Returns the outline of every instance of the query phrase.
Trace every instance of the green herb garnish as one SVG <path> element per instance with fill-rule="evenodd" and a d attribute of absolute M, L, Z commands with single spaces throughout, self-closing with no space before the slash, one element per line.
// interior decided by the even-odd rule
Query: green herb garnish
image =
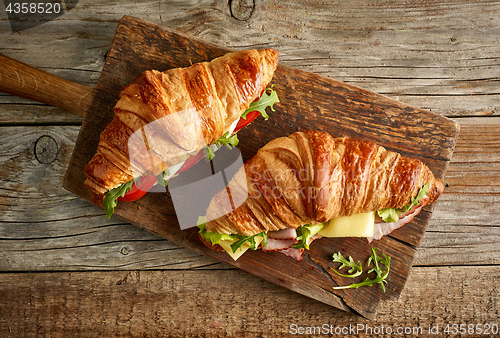
<path fill-rule="evenodd" d="M 413 206 L 417 206 L 419 203 L 421 198 L 423 198 L 427 193 L 430 183 L 427 183 L 420 189 L 416 197 L 414 199 L 412 196 L 411 201 L 411 203 L 403 208 L 403 212 L 405 212 L 411 209 Z"/>
<path fill-rule="evenodd" d="M 219 150 L 223 145 L 230 149 L 237 146 L 239 142 L 239 141 L 236 134 L 235 134 L 228 138 L 229 134 L 229 130 L 223 134 L 214 144 Z M 207 162 L 211 161 L 215 156 L 215 152 L 214 151 L 210 146 L 206 146 L 203 150 L 204 155 L 207 160 Z"/>
<path fill-rule="evenodd" d="M 158 175 L 157 176 L 157 181 L 159 185 L 166 187 L 168 185 L 168 181 L 164 178 L 170 176 L 170 172 L 167 168 L 166 170 Z"/>
<path fill-rule="evenodd" d="M 379 284 L 383 292 L 385 292 L 385 287 L 384 283 L 388 283 L 386 280 L 389 274 L 390 268 L 390 261 L 391 257 L 383 253 L 381 258 L 376 254 L 376 250 L 381 250 L 377 248 L 371 248 L 372 253 L 367 262 L 368 268 L 373 260 L 374 267 L 370 269 L 367 273 L 371 273 L 375 272 L 377 276 L 373 279 L 367 277 L 363 282 L 351 284 L 346 286 L 333 287 L 333 289 L 343 289 L 358 288 L 364 286 L 371 286 L 375 284 Z M 351 256 L 349 261 L 342 257 L 349 265 L 345 265 L 350 267 L 353 262 Z M 339 261 L 340 257 L 335 260 L 335 254 L 334 256 L 334 261 Z M 348 271 L 350 273 L 356 271 L 352 269 Z M 345 277 L 351 277 L 350 275 Z M 340 253 L 338 255 L 342 256 Z M 343 266 L 339 267 L 342 268 Z"/>
<path fill-rule="evenodd" d="M 353 260 L 352 256 L 349 256 L 349 260 L 343 257 L 341 253 L 340 252 L 336 254 L 333 254 L 333 262 L 337 262 L 342 263 L 340 267 L 337 268 L 340 270 L 345 267 L 351 267 L 348 271 L 349 275 L 339 273 L 337 270 L 331 267 L 331 269 L 339 275 L 343 277 L 347 277 L 352 278 L 359 276 L 362 272 L 363 270 L 362 265 L 360 261 L 359 260 L 357 265 Z"/>
<path fill-rule="evenodd" d="M 223 145 L 230 149 L 237 146 L 239 142 L 239 141 L 236 134 L 235 134 L 230 137 L 228 137 L 229 135 L 229 131 L 227 131 L 223 136 L 218 139 L 215 143 L 219 148 Z"/>
<path fill-rule="evenodd" d="M 203 153 L 206 160 L 209 162 L 213 159 L 215 155 L 214 151 L 209 147 L 211 146 L 205 146 L 203 149 Z"/>

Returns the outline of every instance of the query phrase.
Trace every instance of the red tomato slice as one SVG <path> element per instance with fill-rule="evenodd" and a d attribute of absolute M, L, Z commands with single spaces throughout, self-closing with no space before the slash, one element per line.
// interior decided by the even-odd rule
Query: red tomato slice
<path fill-rule="evenodd" d="M 145 195 L 153 186 L 157 181 L 157 176 L 144 176 L 139 179 L 141 185 L 137 186 L 136 182 L 134 182 L 130 191 L 126 192 L 124 196 L 118 198 L 118 201 L 124 202 L 128 202 L 135 201 L 139 199 Z M 193 156 L 187 159 L 185 162 L 177 172 L 177 174 L 187 170 L 192 166 L 198 162 L 203 156 L 203 152 L 202 150 L 195 156 Z"/>
<path fill-rule="evenodd" d="M 176 174 L 179 174 L 187 170 L 193 166 L 195 164 L 203 157 L 203 150 L 201 150 L 194 156 L 192 156 L 188 158 L 177 172 Z"/>
<path fill-rule="evenodd" d="M 240 117 L 236 126 L 233 132 L 236 132 L 250 124 L 254 119 L 260 115 L 260 111 L 254 111 L 247 113 L 247 114 L 245 119 Z M 265 87 L 261 92 L 259 96 L 253 101 L 258 101 L 265 91 Z"/>
<path fill-rule="evenodd" d="M 152 187 L 157 181 L 157 176 L 142 176 L 139 181 L 140 183 L 138 187 L 135 181 L 130 191 L 126 192 L 123 197 L 118 197 L 118 201 L 127 202 L 135 201 L 139 199 L 145 195 Z"/>
<path fill-rule="evenodd" d="M 260 112 L 258 111 L 254 111 L 247 113 L 246 118 L 247 119 L 241 118 L 239 119 L 237 124 L 234 130 L 234 132 L 236 132 L 245 127 L 249 124 L 256 118 L 260 115 Z"/>

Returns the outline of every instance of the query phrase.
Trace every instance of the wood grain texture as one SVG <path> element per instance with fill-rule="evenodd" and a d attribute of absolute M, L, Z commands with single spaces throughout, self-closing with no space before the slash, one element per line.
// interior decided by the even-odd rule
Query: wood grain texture
<path fill-rule="evenodd" d="M 273 79 L 281 101 L 269 122 L 260 121 L 240 132 L 242 157 L 246 160 L 265 144 L 275 138 L 288 135 L 298 130 L 313 129 L 326 131 L 335 136 L 348 136 L 372 141 L 408 156 L 418 157 L 429 165 L 437 177 L 443 177 L 448 162 L 452 154 L 458 132 L 458 125 L 443 117 L 347 84 L 285 66 L 279 66 Z M 420 243 L 430 218 L 431 207 L 409 226 L 376 244 L 393 257 L 393 287 L 385 294 L 370 288 L 354 293 L 350 290 L 339 292 L 325 291 L 332 282 L 331 263 L 331 253 L 339 251 L 351 251 L 356 260 L 369 256 L 368 244 L 363 239 L 324 239 L 314 246 L 318 249 L 305 253 L 306 258 L 299 264 L 284 256 L 264 253 L 260 251 L 248 253 L 235 262 L 226 253 L 219 253 L 202 246 L 198 238 L 196 228 L 180 231 L 173 204 L 168 194 L 148 194 L 137 202 L 120 204 L 115 210 L 115 215 L 178 244 L 217 259 L 295 291 L 345 310 L 351 308 L 367 317 L 374 317 L 380 299 L 397 296 L 401 292 L 415 255 L 415 249 Z M 112 109 L 122 88 L 146 69 L 165 70 L 210 60 L 225 53 L 227 49 L 130 17 L 124 17 L 120 22 L 95 92 L 94 100 L 85 118 L 64 182 L 64 188 L 89 201 L 89 193 L 83 186 L 83 168 L 95 153 L 100 134 L 113 117 Z M 335 275 L 336 284 L 343 284 Z"/>
<path fill-rule="evenodd" d="M 44 103 L 64 109 L 82 117 L 87 110 L 93 98 L 93 87 L 82 85 L 56 76 L 52 74 L 15 60 L 0 54 L 0 91 L 13 95 Z"/>
<path fill-rule="evenodd" d="M 100 209 L 67 191 L 61 186 L 80 127 L 65 126 L 29 127 L 2 127 L 0 131 L 4 137 L 0 141 L 0 209 L 2 217 L 0 221 L 0 265 L 2 271 L 34 271 L 144 269 L 196 269 L 229 268 L 213 259 L 200 255 L 115 218 L 107 220 Z M 500 125 L 500 118 L 456 118 L 461 127 L 461 133 L 445 181 L 447 185 L 433 212 L 427 231 L 415 258 L 414 265 L 425 266 L 500 264 L 497 244 L 500 240 L 500 212 L 496 206 L 500 176 L 500 158 L 496 157 L 498 145 L 500 141 L 496 126 Z M 35 141 L 44 134 L 54 137 L 60 150 L 56 161 L 49 165 L 40 164 L 33 155 Z M 488 159 L 485 154 L 492 154 Z M 492 132 L 485 133 L 489 128 Z"/>
<path fill-rule="evenodd" d="M 334 336 L 336 328 L 360 325 L 358 333 L 344 336 L 375 337 L 396 337 L 399 326 L 407 331 L 405 337 L 428 337 L 429 327 L 438 326 L 439 334 L 433 336 L 445 337 L 445 324 L 498 324 L 500 297 L 500 267 L 484 267 L 450 267 L 414 268 L 399 301 L 386 301 L 373 322 L 335 309 L 239 271 L 132 271 L 100 272 L 86 273 L 70 272 L 35 274 L 3 274 L 0 280 L 0 332 L 3 337 L 75 336 L 82 337 L 109 336 L 148 337 L 166 336 L 199 337 L 254 337 L 258 336 L 289 337 L 298 328 L 328 327 L 327 334 L 318 330 L 313 337 L 330 336 L 330 325 Z M 371 334 L 368 327 L 381 329 L 381 325 L 394 331 L 391 335 Z M 476 300 L 468 305 L 461 302 L 464 296 Z"/>
<path fill-rule="evenodd" d="M 326 2 L 318 1 L 256 1 L 256 9 L 248 21 L 239 21 L 231 17 L 227 2 L 194 0 L 186 1 L 141 1 L 85 0 L 63 17 L 43 25 L 43 29 L 31 29 L 22 34 L 11 34 L 5 11 L 0 11 L 0 31 L 6 37 L 0 47 L 0 53 L 50 72 L 67 74 L 64 78 L 84 84 L 96 85 L 119 18 L 132 13 L 137 17 L 235 49 L 267 46 L 277 48 L 281 53 L 281 62 L 286 65 L 320 74 L 375 91 L 413 105 L 449 116 L 498 115 L 498 79 L 500 75 L 499 44 L 498 3 L 489 1 L 471 2 L 464 0 L 450 2 L 440 1 L 409 4 L 399 1 L 357 0 L 355 4 L 342 1 Z M 2 121 L 11 120 L 14 116 L 0 115 Z M 0 103 L 7 99 L 0 96 Z M 22 119 L 29 123 L 33 119 Z"/>
<path fill-rule="evenodd" d="M 409 3 L 405 1 L 256 1 L 256 10 L 249 21 L 232 20 L 227 2 L 192 0 L 185 1 L 81 0 L 71 12 L 56 20 L 17 34 L 11 33 L 2 1 L 0 5 L 0 53 L 4 54 L 78 83 L 96 86 L 119 19 L 124 15 L 131 15 L 235 49 L 268 46 L 280 50 L 282 64 L 320 74 L 381 93 L 395 99 L 448 116 L 464 116 L 456 120 L 462 127 L 453 159 L 448 168 L 445 193 L 437 204 L 423 241 L 417 253 L 409 280 L 400 299 L 381 305 L 378 315 L 386 325 L 407 326 L 417 323 L 443 326 L 452 322 L 487 323 L 498 319 L 498 243 L 500 239 L 498 201 L 498 133 L 487 125 L 499 125 L 497 118 L 473 117 L 498 115 L 499 41 L 499 3 L 490 1 L 430 1 Z M 104 295 L 110 288 L 91 282 L 99 280 L 91 270 L 188 269 L 193 275 L 181 285 L 187 285 L 203 269 L 220 269 L 228 266 L 192 252 L 119 220 L 106 221 L 100 209 L 49 182 L 63 178 L 70 157 L 59 158 L 59 164 L 43 169 L 40 163 L 32 162 L 33 144 L 41 135 L 37 126 L 63 126 L 72 130 L 70 135 L 58 130 L 50 135 L 71 154 L 79 127 L 83 119 L 62 110 L 0 93 L 0 230 L 0 271 L 39 271 L 21 275 L 33 280 L 28 289 L 13 289 L 13 279 L 0 274 L 0 280 L 9 282 L 9 301 L 0 305 L 0 311 L 7 309 L 7 316 L 0 316 L 2 337 L 43 336 L 52 331 L 51 336 L 84 336 L 95 330 L 113 335 L 144 336 L 174 335 L 181 336 L 283 336 L 292 320 L 305 325 L 322 324 L 323 320 L 345 326 L 362 320 L 250 276 L 243 284 L 251 290 L 258 290 L 244 306 L 228 301 L 225 286 L 241 289 L 242 279 L 221 277 L 209 291 L 200 291 L 197 285 L 173 298 L 166 315 L 159 310 L 165 303 L 147 308 L 134 293 L 127 293 L 128 310 L 110 309 L 110 301 L 122 296 L 93 298 L 80 307 L 82 298 L 62 292 L 63 273 L 51 280 L 49 275 L 52 270 L 82 270 L 91 277 L 75 279 L 69 291 L 91 285 L 101 286 L 92 296 Z M 178 316 L 206 305 L 210 316 L 187 321 Z M 73 312 L 66 317 L 59 309 L 61 298 L 48 296 L 48 290 L 56 290 Z M 260 283 L 279 291 L 266 294 L 266 303 L 254 305 L 265 290 Z M 165 271 L 165 276 L 153 276 L 150 285 L 169 277 L 172 271 Z M 105 285 L 113 285 L 126 277 L 117 279 L 107 278 Z M 35 302 L 19 303 L 28 293 Z M 28 127 L 11 130 L 11 125 Z M 17 172 L 9 172 L 6 168 L 16 168 Z M 178 285 L 174 290 L 187 290 Z M 300 301 L 288 302 L 298 296 Z"/>

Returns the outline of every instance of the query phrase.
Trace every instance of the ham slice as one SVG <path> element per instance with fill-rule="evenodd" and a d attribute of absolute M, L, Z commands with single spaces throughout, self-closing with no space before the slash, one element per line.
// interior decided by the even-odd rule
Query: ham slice
<path fill-rule="evenodd" d="M 290 248 L 278 251 L 289 257 L 293 258 L 298 262 L 299 262 L 303 259 L 302 255 L 304 251 L 304 248 L 297 249 L 292 247 L 293 248 Z"/>
<path fill-rule="evenodd" d="M 415 216 L 418 215 L 421 210 L 424 206 L 428 204 L 429 200 L 429 196 L 423 196 L 418 205 L 414 206 L 409 210 L 405 212 L 400 215 L 398 221 L 394 222 L 388 223 L 381 221 L 375 223 L 374 232 L 374 236 L 367 239 L 370 244 L 373 240 L 379 240 L 385 235 L 389 234 L 393 231 L 412 221 Z"/>
<path fill-rule="evenodd" d="M 297 235 L 296 233 L 296 229 L 292 228 L 286 228 L 288 229 L 284 229 L 277 231 L 269 231 L 267 234 L 269 239 L 270 238 L 285 240 L 296 239 Z"/>
<path fill-rule="evenodd" d="M 299 249 L 292 248 L 294 247 L 292 246 L 298 243 L 296 231 L 294 228 L 289 228 L 276 231 L 268 231 L 268 241 L 266 246 L 261 249 L 265 252 L 270 252 L 275 251 L 280 252 L 288 256 L 293 258 L 298 261 L 302 261 L 302 254 L 304 250 L 303 248 Z"/>
<path fill-rule="evenodd" d="M 304 248 L 297 249 L 292 247 L 291 248 L 280 250 L 278 251 L 292 258 L 293 258 L 298 262 L 299 262 L 303 259 L 302 255 L 304 251 Z M 316 234 L 309 238 L 307 244 L 310 245 L 313 240 L 318 239 L 322 237 L 321 235 Z"/>
<path fill-rule="evenodd" d="M 278 251 L 290 248 L 298 242 L 296 239 L 281 239 L 269 238 L 269 236 L 268 235 L 267 245 L 262 248 L 263 251 L 266 252 L 274 251 Z"/>

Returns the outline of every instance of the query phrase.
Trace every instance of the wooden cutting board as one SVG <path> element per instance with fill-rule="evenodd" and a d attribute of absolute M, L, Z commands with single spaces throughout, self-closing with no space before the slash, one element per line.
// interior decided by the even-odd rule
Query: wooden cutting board
<path fill-rule="evenodd" d="M 458 135 L 458 125 L 449 119 L 366 90 L 315 74 L 279 65 L 272 81 L 281 100 L 267 122 L 260 118 L 238 133 L 243 160 L 249 159 L 264 145 L 273 139 L 306 129 L 325 130 L 334 136 L 345 136 L 372 141 L 406 156 L 418 158 L 427 164 L 437 177 L 443 178 Z M 202 245 L 197 236 L 197 228 L 180 230 L 171 198 L 168 192 L 162 193 L 149 193 L 137 202 L 120 203 L 115 210 L 115 216 L 161 236 L 177 244 L 214 258 L 289 289 L 343 310 L 355 312 L 367 318 L 373 318 L 381 301 L 399 296 L 406 282 L 417 248 L 420 244 L 432 213 L 432 206 L 425 208 L 412 223 L 371 244 L 392 257 L 391 270 L 384 294 L 378 286 L 344 290 L 333 290 L 333 286 L 349 284 L 354 281 L 337 276 L 329 267 L 339 267 L 332 262 L 332 254 L 339 252 L 365 262 L 370 254 L 370 246 L 365 239 L 355 238 L 332 239 L 324 238 L 314 242 L 302 261 L 298 262 L 279 253 L 264 253 L 260 250 L 246 252 L 236 263 L 226 254 L 211 250 Z M 85 117 L 64 182 L 64 188 L 89 201 L 91 196 L 84 187 L 84 167 L 95 154 L 100 134 L 111 120 L 120 89 L 145 70 L 154 69 L 161 71 L 178 67 L 186 67 L 198 62 L 210 60 L 226 53 L 228 49 L 161 27 L 130 17 L 123 17 L 119 24 L 90 106 Z M 364 274 L 353 282 L 361 281 L 368 276 Z"/>

